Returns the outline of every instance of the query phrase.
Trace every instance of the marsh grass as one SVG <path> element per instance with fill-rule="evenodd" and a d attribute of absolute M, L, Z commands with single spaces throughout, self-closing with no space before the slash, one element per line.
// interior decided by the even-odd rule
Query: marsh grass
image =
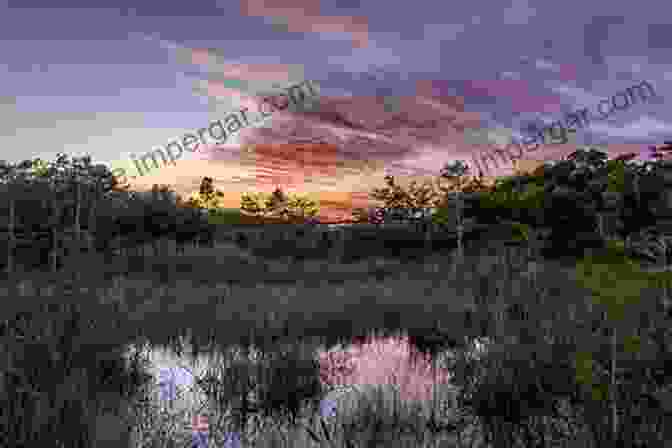
<path fill-rule="evenodd" d="M 210 417 L 210 441 L 223 443 L 226 433 L 239 432 L 245 446 L 314 446 L 317 438 L 322 446 L 432 446 L 440 440 L 460 445 L 469 434 L 484 441 L 482 425 L 476 416 L 464 414 L 465 402 L 460 397 L 450 425 L 436 416 L 442 413 L 437 403 L 427 408 L 428 392 L 453 393 L 457 387 L 474 394 L 466 358 L 455 354 L 468 349 L 473 338 L 492 333 L 500 344 L 526 326 L 545 328 L 544 322 L 588 302 L 588 293 L 570 283 L 567 269 L 551 263 L 526 259 L 523 250 L 486 247 L 465 257 L 456 267 L 438 253 L 422 261 L 391 264 L 364 262 L 355 269 L 324 264 L 313 273 L 297 268 L 275 278 L 259 265 L 210 260 L 209 270 L 195 280 L 174 276 L 165 282 L 159 271 L 160 260 L 139 260 L 156 268 L 126 275 L 113 269 L 81 272 L 78 282 L 44 274 L 1 284 L 0 311 L 2 318 L 2 425 L 17 446 L 32 446 L 49 440 L 52 446 L 89 446 L 101 433 L 99 416 L 119 415 L 136 446 L 188 446 L 193 415 L 202 412 Z M 195 381 L 207 400 L 189 402 L 181 409 L 166 407 L 157 396 L 146 363 L 139 354 L 123 357 L 129 346 L 163 348 L 179 356 L 211 356 L 229 353 L 231 347 L 242 347 L 241 354 L 212 363 L 207 373 Z M 454 341 L 454 355 L 429 358 L 418 357 L 408 366 L 408 376 L 383 378 L 388 372 L 402 373 L 401 360 L 413 357 L 409 348 L 377 348 L 371 341 L 407 337 L 411 343 L 434 327 L 440 328 L 443 341 Z M 385 385 L 351 397 L 351 414 L 341 412 L 334 420 L 319 415 L 332 385 L 340 384 Z M 322 370 L 315 350 L 353 343 L 360 347 L 343 353 L 361 362 L 357 369 L 341 371 L 338 362 Z M 226 266 L 259 276 L 256 282 L 228 282 Z M 509 306 L 523 303 L 536 320 L 527 322 L 507 315 Z M 432 375 L 445 368 L 455 372 L 457 382 L 442 389 Z M 202 258 L 191 270 L 205 269 L 209 257 Z M 376 270 L 387 269 L 386 275 L 376 279 Z M 251 357 L 252 346 L 258 349 L 258 358 Z M 547 338 L 572 337 L 548 333 Z M 163 269 L 179 272 L 174 264 Z"/>
<path fill-rule="evenodd" d="M 285 321 L 292 317 L 292 311 L 269 309 L 269 301 L 255 295 L 268 295 L 268 289 L 241 290 L 234 287 L 228 288 L 228 300 L 217 293 L 216 316 L 207 333 L 201 332 L 195 333 L 192 329 L 205 327 L 192 322 L 203 319 L 204 304 L 211 310 L 212 290 L 183 283 L 175 285 L 173 289 L 158 287 L 153 282 L 127 279 L 116 277 L 106 289 L 71 285 L 41 284 L 39 280 L 25 281 L 3 290 L 3 316 L 14 315 L 18 318 L 6 321 L 9 362 L 13 362 L 12 356 L 31 349 L 31 360 L 47 362 L 49 353 L 56 359 L 65 359 L 72 353 L 90 359 L 88 353 L 94 352 L 99 355 L 108 349 L 117 354 L 121 347 L 142 337 L 157 345 L 172 345 L 180 350 L 176 335 L 191 335 L 194 339 L 195 351 L 206 350 L 213 338 L 223 339 L 219 346 L 226 346 L 245 338 L 241 333 L 225 335 L 215 329 L 223 324 L 218 316 L 222 314 L 245 316 L 246 325 L 238 325 L 238 329 L 248 333 L 248 329 L 258 327 L 263 333 L 263 323 L 277 323 L 283 313 Z M 271 295 L 280 295 L 280 303 L 290 307 L 290 297 L 295 300 L 296 288 L 288 290 L 276 287 L 271 289 Z M 234 296 L 252 298 L 245 309 L 239 310 L 231 306 Z M 38 349 L 26 343 L 31 337 L 44 342 L 41 348 L 45 355 L 36 360 Z M 36 391 L 46 387 L 44 378 L 29 378 L 31 386 Z M 271 322 L 258 318 L 267 311 L 276 316 Z M 278 336 L 272 332 L 280 330 L 282 326 L 270 326 L 270 331 L 260 336 Z M 54 365 L 52 360 L 49 369 L 69 369 L 67 365 Z M 179 297 L 192 297 L 191 303 L 180 303 Z M 11 363 L 7 368 L 8 372 L 17 371 Z M 178 324 L 173 329 L 169 323 Z M 318 310 L 324 314 L 324 308 Z"/>

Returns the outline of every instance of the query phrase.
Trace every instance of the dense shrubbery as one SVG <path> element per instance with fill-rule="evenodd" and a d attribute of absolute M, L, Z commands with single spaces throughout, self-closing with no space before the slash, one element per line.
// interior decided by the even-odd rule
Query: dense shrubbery
<path fill-rule="evenodd" d="M 197 241 L 212 245 L 213 231 L 199 205 L 193 201 L 185 203 L 167 187 L 155 185 L 151 192 L 132 192 L 120 184 L 105 165 L 92 165 L 90 157 L 73 158 L 61 154 L 54 162 L 46 162 L 40 159 L 29 160 L 16 164 L 3 164 L 0 171 L 1 196 L 0 209 L 3 248 L 1 261 L 10 272 L 17 261 L 27 267 L 51 265 L 52 269 L 62 268 L 65 257 L 83 252 L 112 251 L 117 241 L 124 248 L 140 247 L 150 242 L 158 253 L 158 241 L 165 238 L 174 239 L 182 248 L 187 242 Z M 23 246 L 35 245 L 44 247 L 38 260 L 22 260 Z"/>
<path fill-rule="evenodd" d="M 493 224 L 502 220 L 522 222 L 536 228 L 549 228 L 550 234 L 544 253 L 549 256 L 580 256 L 586 248 L 602 247 L 607 235 L 599 233 L 598 219 L 610 205 L 607 197 L 616 195 L 616 206 L 621 224 L 618 231 L 621 239 L 656 225 L 657 219 L 671 210 L 664 200 L 666 162 L 650 161 L 642 163 L 634 161 L 635 155 L 631 154 L 608 160 L 605 153 L 592 149 L 581 149 L 559 162 L 545 164 L 530 174 L 514 176 L 500 180 L 477 200 L 470 212 L 482 222 Z"/>

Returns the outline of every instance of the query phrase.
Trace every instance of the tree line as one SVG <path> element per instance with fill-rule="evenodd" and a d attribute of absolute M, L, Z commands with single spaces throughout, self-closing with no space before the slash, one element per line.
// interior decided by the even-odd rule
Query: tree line
<path fill-rule="evenodd" d="M 665 233 L 660 227 L 667 210 L 672 218 L 672 203 L 668 204 L 666 193 L 670 165 L 665 156 L 672 150 L 672 143 L 666 142 L 661 146 L 650 146 L 644 161 L 634 152 L 610 159 L 605 152 L 592 148 L 580 148 L 562 160 L 547 162 L 531 172 L 518 172 L 512 176 L 499 178 L 493 183 L 487 183 L 482 174 L 473 175 L 469 166 L 461 159 L 444 165 L 438 177 L 421 183 L 414 181 L 404 188 L 396 182 L 394 176 L 385 176 L 386 187 L 374 189 L 370 195 L 372 199 L 382 202 L 382 206 L 354 210 L 355 221 L 379 224 L 397 219 L 403 219 L 417 224 L 432 223 L 440 228 L 456 222 L 459 244 L 464 232 L 463 218 L 473 218 L 482 223 L 494 224 L 504 222 L 514 225 L 527 237 L 536 232 L 545 235 L 545 253 L 552 257 L 580 255 L 584 249 L 603 247 L 607 239 L 613 236 L 625 241 L 631 253 L 653 261 L 670 254 Z M 605 221 L 613 210 L 617 219 L 615 235 L 606 235 Z"/>
<path fill-rule="evenodd" d="M 89 156 L 71 158 L 61 153 L 52 162 L 37 158 L 13 164 L 5 161 L 0 162 L 0 239 L 3 268 L 10 273 L 15 270 L 18 253 L 22 253 L 29 268 L 49 267 L 53 272 L 63 267 L 64 260 L 76 255 L 96 252 L 110 255 L 121 252 L 142 252 L 146 244 L 151 244 L 156 255 L 160 252 L 160 239 L 173 239 L 177 244 L 178 251 L 183 252 L 185 245 L 203 243 L 211 245 L 213 240 L 213 230 L 202 210 L 194 201 L 185 201 L 167 186 L 154 185 L 152 192 L 135 192 L 118 184 L 108 167 L 102 164 L 94 164 Z"/>
<path fill-rule="evenodd" d="M 550 229 L 547 252 L 557 255 L 571 254 L 589 247 L 604 245 L 605 238 L 602 219 L 606 210 L 616 208 L 619 220 L 618 236 L 625 241 L 632 252 L 649 259 L 659 259 L 670 254 L 667 238 L 657 225 L 667 205 L 665 197 L 667 161 L 663 160 L 672 145 L 668 141 L 661 147 L 652 147 L 647 161 L 639 161 L 634 153 L 609 160 L 606 153 L 593 149 L 578 149 L 564 160 L 546 163 L 531 173 L 521 173 L 486 184 L 481 174 L 474 176 L 465 162 L 459 160 L 444 166 L 438 178 L 422 182 L 413 181 L 406 188 L 399 185 L 393 176 L 385 176 L 385 187 L 373 189 L 371 199 L 382 202 L 383 206 L 353 210 L 354 221 L 378 224 L 395 219 L 406 219 L 419 225 L 433 224 L 440 227 L 457 222 L 458 245 L 464 233 L 463 219 L 469 217 L 485 223 L 514 222 L 527 234 L 542 227 Z M 65 255 L 89 251 L 109 253 L 121 250 L 140 250 L 149 243 L 158 255 L 161 239 L 173 239 L 181 253 L 187 243 L 212 245 L 215 217 L 222 212 L 220 201 L 224 194 L 213 187 L 213 178 L 203 177 L 198 193 L 185 201 L 167 186 L 154 185 L 151 192 L 134 192 L 117 183 L 109 168 L 102 164 L 93 164 L 89 156 L 72 158 L 60 153 L 53 162 L 37 158 L 13 164 L 2 162 L 0 166 L 0 226 L 3 264 L 6 270 L 13 270 L 16 248 L 36 254 L 36 264 L 59 268 Z M 320 209 L 318 202 L 306 196 L 290 195 L 277 188 L 273 193 L 243 193 L 239 211 L 249 216 L 315 223 Z"/>

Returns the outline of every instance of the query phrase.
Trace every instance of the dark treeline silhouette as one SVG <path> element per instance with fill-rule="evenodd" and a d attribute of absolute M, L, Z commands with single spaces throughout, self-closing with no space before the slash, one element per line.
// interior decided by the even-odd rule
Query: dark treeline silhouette
<path fill-rule="evenodd" d="M 150 243 L 158 256 L 161 240 L 174 240 L 181 254 L 187 244 L 213 246 L 213 227 L 208 224 L 207 216 L 194 202 L 185 202 L 166 186 L 155 185 L 151 192 L 134 192 L 118 184 L 106 165 L 92 165 L 90 157 L 71 158 L 61 154 L 54 162 L 46 162 L 40 159 L 29 160 L 15 164 L 3 163 L 0 172 L 1 219 L 0 223 L 2 264 L 5 270 L 12 271 L 17 263 L 29 269 L 41 268 L 60 269 L 71 255 L 96 252 L 111 255 L 122 252 L 143 252 L 145 246 Z"/>

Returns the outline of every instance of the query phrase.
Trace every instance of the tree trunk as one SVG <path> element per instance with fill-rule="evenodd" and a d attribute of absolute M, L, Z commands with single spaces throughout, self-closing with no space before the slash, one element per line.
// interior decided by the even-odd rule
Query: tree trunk
<path fill-rule="evenodd" d="M 605 217 L 603 213 L 598 212 L 596 213 L 597 221 L 598 232 L 601 239 L 604 240 L 606 239 L 605 234 L 604 221 Z"/>
<path fill-rule="evenodd" d="M 457 206 L 457 213 L 458 225 L 457 229 L 458 237 L 458 259 L 460 263 L 463 261 L 464 254 L 463 251 L 463 232 L 462 207 L 462 199 L 461 192 L 458 191 L 457 195 L 458 199 Z"/>
<path fill-rule="evenodd" d="M 52 242 L 51 265 L 51 271 L 55 273 L 58 271 L 58 264 L 60 248 L 61 241 L 60 240 L 59 234 L 56 228 L 52 228 Z"/>
<path fill-rule="evenodd" d="M 82 192 L 81 186 L 79 179 L 75 179 L 75 192 L 74 225 L 74 240 L 69 241 L 71 246 L 71 262 L 75 264 L 75 270 L 74 272 L 75 278 L 78 283 L 81 276 L 80 266 L 82 266 L 81 244 L 82 240 L 81 235 L 81 214 Z"/>
<path fill-rule="evenodd" d="M 76 179 L 75 184 L 75 207 L 74 220 L 75 240 L 78 244 L 81 240 L 81 228 L 80 224 L 81 204 L 81 186 L 80 184 Z"/>
<path fill-rule="evenodd" d="M 452 264 L 453 274 L 457 273 L 457 267 L 463 263 L 464 257 L 463 237 L 464 233 L 464 229 L 462 223 L 461 197 L 459 190 L 457 193 L 456 214 L 456 218 L 457 224 L 456 228 L 457 234 L 457 247 L 456 258 Z"/>
<path fill-rule="evenodd" d="M 333 231 L 332 236 L 334 239 L 334 244 L 330 251 L 330 257 L 332 262 L 338 263 L 343 260 L 345 240 L 344 235 L 344 230 L 341 228 L 337 228 Z"/>
<path fill-rule="evenodd" d="M 431 251 L 433 246 L 433 225 L 431 221 L 431 219 L 426 219 L 423 224 L 424 228 L 424 236 L 425 248 L 427 251 Z"/>
<path fill-rule="evenodd" d="M 89 242 L 88 247 L 89 253 L 93 253 L 95 249 L 94 245 L 95 241 L 96 229 L 96 207 L 99 195 L 99 185 L 97 181 L 94 188 L 94 194 L 91 202 L 88 227 L 89 233 Z"/>
<path fill-rule="evenodd" d="M 611 357 L 610 380 L 610 404 L 611 412 L 610 416 L 611 424 L 611 431 L 612 441 L 615 446 L 619 433 L 619 427 L 617 407 L 616 372 L 616 357 L 617 353 L 616 340 L 616 329 L 615 325 L 612 329 L 611 346 Z"/>
<path fill-rule="evenodd" d="M 15 227 L 15 199 L 12 197 L 10 197 L 9 202 L 9 224 L 8 229 L 7 262 L 6 272 L 11 274 L 14 270 L 14 252 L 16 244 Z"/>
<path fill-rule="evenodd" d="M 57 272 L 59 260 L 62 262 L 63 253 L 63 233 L 61 227 L 61 218 L 63 214 L 63 207 L 59 202 L 59 198 L 55 197 L 52 203 L 52 207 L 54 208 L 54 222 L 51 229 L 52 233 L 52 272 Z"/>

